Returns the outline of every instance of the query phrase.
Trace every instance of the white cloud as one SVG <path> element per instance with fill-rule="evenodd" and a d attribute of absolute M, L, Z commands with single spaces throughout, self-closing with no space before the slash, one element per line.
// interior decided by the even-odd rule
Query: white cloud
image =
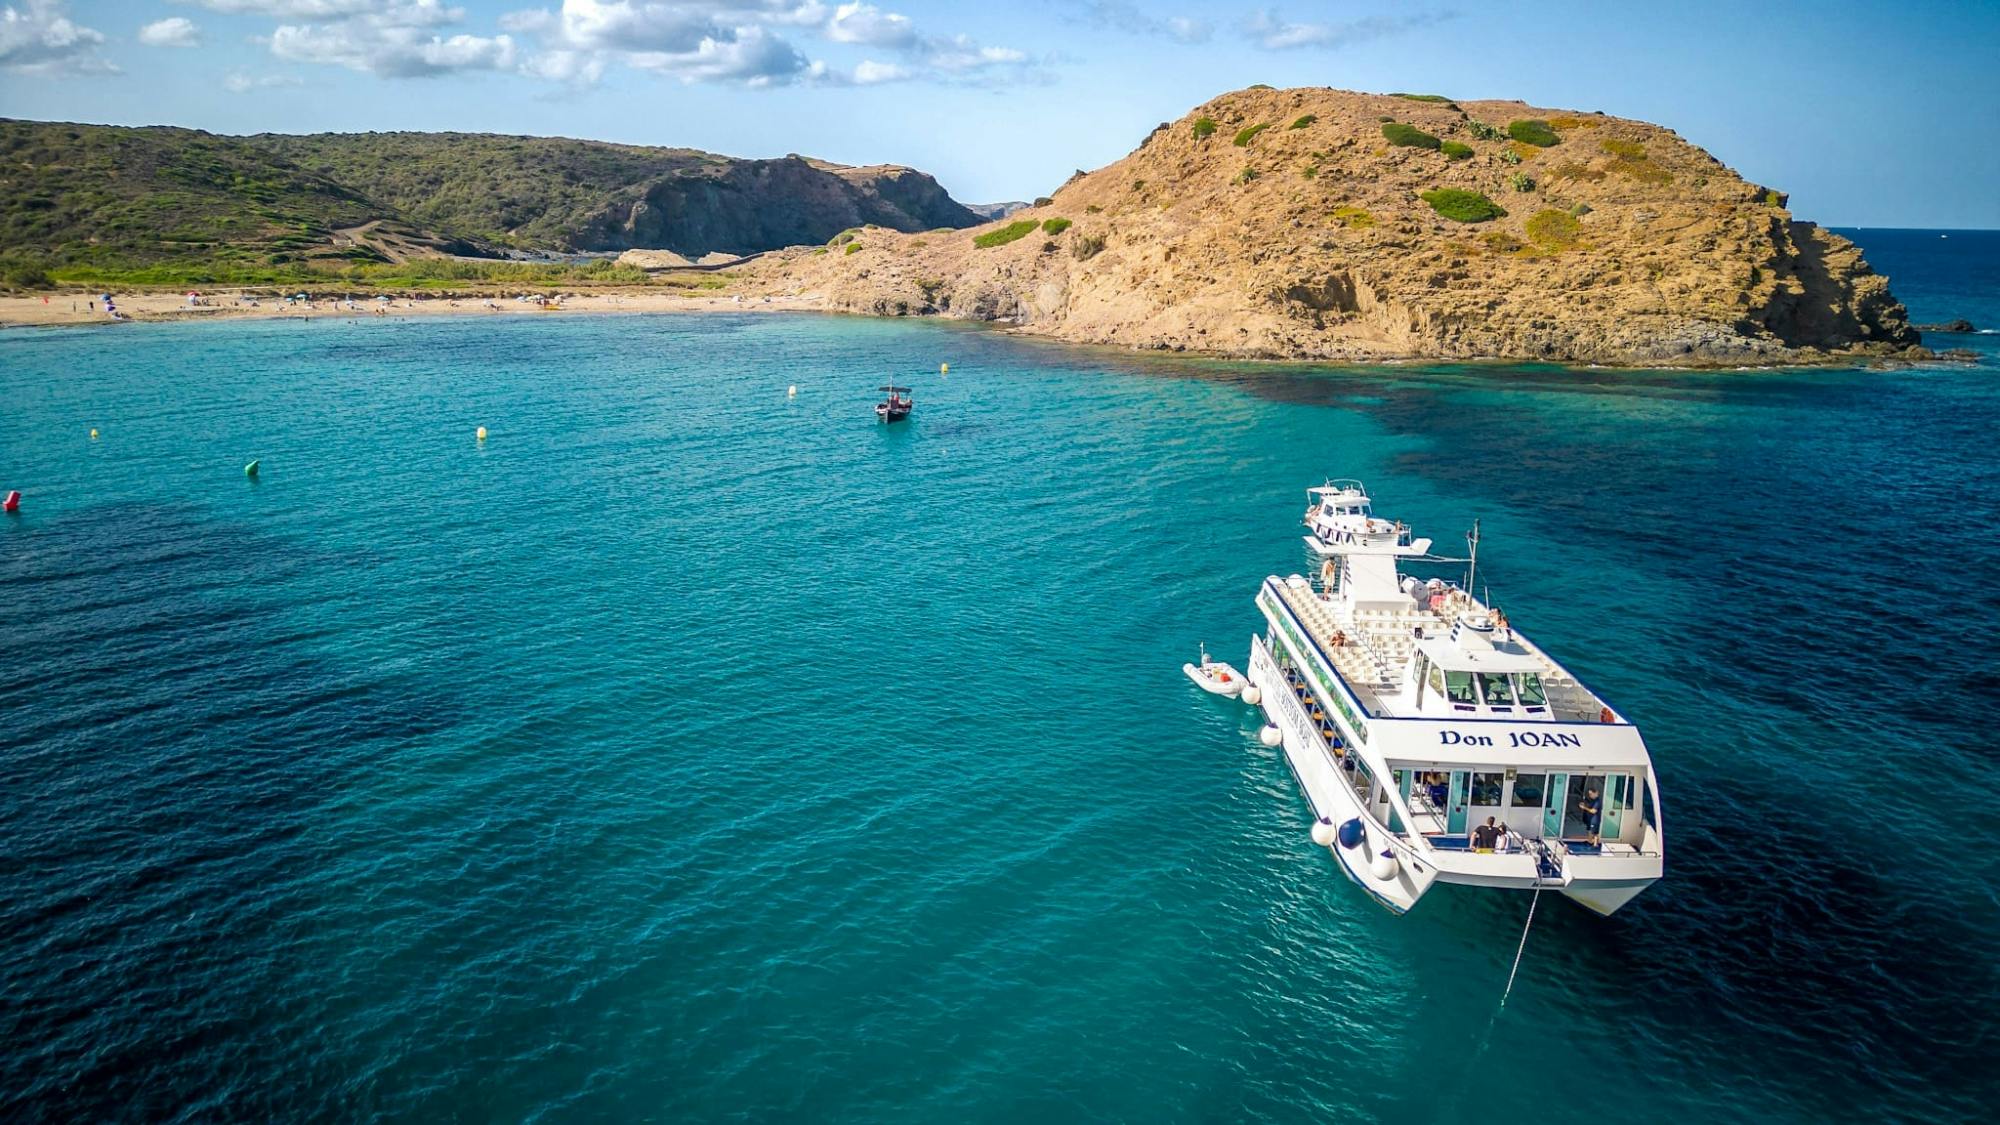
<path fill-rule="evenodd" d="M 68 17 L 66 4 L 59 0 L 26 0 L 22 5 L 0 8 L 0 69 L 36 74 L 66 75 L 114 72 L 118 69 L 96 53 L 106 39 L 99 31 L 73 23 Z"/>
<path fill-rule="evenodd" d="M 513 69 L 517 60 L 514 42 L 509 35 L 486 37 L 462 34 L 445 37 L 429 33 L 422 27 L 349 20 L 325 25 L 289 25 L 278 27 L 269 40 L 272 54 L 288 61 L 337 65 L 386 77 L 427 77 L 462 71 Z"/>
<path fill-rule="evenodd" d="M 223 85 L 228 92 L 242 94 L 261 89 L 303 85 L 302 80 L 295 76 L 287 75 L 251 75 L 238 71 L 230 73 L 224 80 Z"/>
<path fill-rule="evenodd" d="M 1243 26 L 1244 33 L 1257 45 L 1273 50 L 1304 48 L 1337 49 L 1456 18 L 1454 12 L 1417 13 L 1404 16 L 1375 16 L 1335 23 L 1289 23 L 1273 10 L 1263 9 L 1252 14 Z"/>
<path fill-rule="evenodd" d="M 380 0 L 186 0 L 205 9 L 222 14 L 260 16 L 289 21 L 316 21 L 335 20 L 377 11 L 385 6 Z"/>
<path fill-rule="evenodd" d="M 651 71 L 687 82 L 736 83 L 759 87 L 789 84 L 813 72 L 813 63 L 783 39 L 757 26 L 732 29 L 702 39 L 692 51 L 656 51 L 627 53 L 624 62 L 637 69 Z"/>
<path fill-rule="evenodd" d="M 1133 34 L 1164 37 L 1187 43 L 1204 42 L 1211 37 L 1214 28 L 1207 22 L 1196 18 L 1177 16 L 1163 18 L 1155 17 L 1128 0 L 1083 0 L 1075 6 L 1072 20 L 1098 28 L 1121 31 Z"/>
<path fill-rule="evenodd" d="M 906 16 L 882 10 L 870 4 L 856 2 L 840 5 L 825 25 L 828 38 L 835 42 L 897 48 L 906 48 L 916 45 L 918 38 L 914 26 Z"/>
<path fill-rule="evenodd" d="M 909 17 L 865 0 L 828 4 L 820 0 L 563 0 L 556 6 L 510 11 L 498 16 L 496 35 L 463 29 L 467 10 L 442 0 L 181 0 L 211 11 L 272 19 L 277 25 L 262 40 L 276 57 L 289 61 L 339 66 L 389 77 L 420 77 L 472 71 L 505 71 L 572 85 L 594 85 L 615 67 L 690 82 L 767 86 L 801 83 L 864 84 L 923 79 L 962 82 L 1001 80 L 1027 72 L 1035 63 L 1019 49 L 976 43 L 965 36 L 925 36 Z M 850 67 L 812 57 L 797 44 L 811 39 L 837 50 L 868 51 Z"/>
<path fill-rule="evenodd" d="M 852 79 L 855 84 L 868 85 L 905 80 L 912 76 L 910 71 L 900 65 L 864 60 L 854 68 Z"/>
<path fill-rule="evenodd" d="M 170 17 L 144 25 L 140 30 L 138 38 L 142 44 L 156 47 L 191 48 L 199 45 L 199 29 L 192 21 L 183 17 Z"/>

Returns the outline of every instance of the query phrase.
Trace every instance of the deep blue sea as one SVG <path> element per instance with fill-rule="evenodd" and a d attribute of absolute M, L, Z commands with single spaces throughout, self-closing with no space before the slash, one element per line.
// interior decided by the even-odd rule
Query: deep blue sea
<path fill-rule="evenodd" d="M 950 324 L 794 316 L 537 317 L 463 321 L 274 321 L 0 333 L 0 488 L 24 491 L 23 512 L 0 523 L 0 1120 L 1101 1122 L 1962 1122 L 1991 1113 L 2000 1048 L 2000 673 L 2000 337 L 1963 336 L 1979 366 L 1692 374 L 1500 367 L 1335 369 L 1165 360 L 1058 347 Z M 1381 510 L 1448 544 L 1483 519 L 1482 578 L 1517 621 L 1643 725 L 1664 783 L 1668 878 L 1609 920 L 1552 897 L 1539 904 L 1511 1002 L 1497 1009 L 1529 897 L 1441 886 L 1402 919 L 1375 907 L 1309 839 L 1307 806 L 1243 706 L 1199 694 L 1179 672 L 1201 643 L 1242 662 L 1262 576 L 1301 569 L 1302 489 L 1331 474 L 1366 479 Z M 1860 232 L 1922 319 L 1996 320 L 1994 235 Z M 887 377 L 916 384 L 914 420 L 882 428 L 869 410 Z"/>

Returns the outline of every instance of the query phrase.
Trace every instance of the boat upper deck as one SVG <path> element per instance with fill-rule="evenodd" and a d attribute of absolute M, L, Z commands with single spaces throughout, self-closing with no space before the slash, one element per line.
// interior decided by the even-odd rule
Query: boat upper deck
<path fill-rule="evenodd" d="M 1468 614 L 1486 614 L 1488 608 L 1456 585 L 1446 585 L 1440 594 L 1400 606 L 1351 606 L 1318 590 L 1305 577 L 1270 578 L 1266 584 L 1308 633 L 1314 645 L 1372 718 L 1420 717 L 1408 703 L 1404 684 L 1409 664 L 1421 652 L 1437 653 L 1457 621 Z M 1508 628 L 1502 644 L 1464 658 L 1496 678 L 1525 672 L 1537 675 L 1544 700 L 1538 707 L 1525 699 L 1492 700 L 1477 692 L 1452 706 L 1458 717 L 1523 721 L 1602 722 L 1610 708 L 1524 636 Z"/>

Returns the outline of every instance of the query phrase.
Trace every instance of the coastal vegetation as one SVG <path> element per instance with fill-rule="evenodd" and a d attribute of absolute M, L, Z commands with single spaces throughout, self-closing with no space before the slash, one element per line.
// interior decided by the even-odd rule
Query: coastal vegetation
<path fill-rule="evenodd" d="M 1527 220 L 1525 227 L 1528 237 L 1536 243 L 1551 249 L 1563 249 L 1575 245 L 1581 236 L 1581 224 L 1577 217 L 1566 211 L 1551 208 L 1539 211 Z"/>
<path fill-rule="evenodd" d="M 1375 226 L 1375 218 L 1370 212 L 1357 206 L 1344 205 L 1334 209 L 1331 216 L 1344 227 L 1355 230 L 1367 229 Z"/>
<path fill-rule="evenodd" d="M 1233 140 L 1233 144 L 1238 147 L 1247 147 L 1252 139 L 1262 132 L 1270 128 L 1270 123 L 1263 123 L 1246 127 L 1238 131 Z"/>
<path fill-rule="evenodd" d="M 1106 237 L 1098 234 L 1080 234 L 1072 243 L 1072 254 L 1078 261 L 1086 261 L 1098 254 L 1106 247 Z"/>
<path fill-rule="evenodd" d="M 1204 116 L 1196 119 L 1192 125 L 1192 132 L 1195 139 L 1204 139 L 1217 131 L 1218 127 L 1217 123 L 1211 118 Z"/>
<path fill-rule="evenodd" d="M 1518 193 L 1532 192 L 1536 186 L 1536 182 L 1532 175 L 1523 171 L 1517 171 L 1510 174 L 1508 181 L 1511 188 Z"/>
<path fill-rule="evenodd" d="M 1381 133 L 1392 145 L 1436 150 L 1440 148 L 1441 142 L 1439 138 L 1418 128 L 1401 122 L 1390 121 L 1381 124 Z"/>
<path fill-rule="evenodd" d="M 1509 137 L 1524 144 L 1543 148 L 1556 146 L 1561 143 L 1561 138 L 1545 120 L 1525 119 L 1510 122 L 1506 130 Z"/>
<path fill-rule="evenodd" d="M 973 226 L 980 221 L 923 174 L 895 167 L 849 168 L 799 157 L 748 161 L 692 150 L 534 137 L 416 133 L 220 136 L 193 130 L 0 121 L 0 248 L 44 262 L 59 275 L 122 276 L 172 263 L 183 274 L 311 278 L 365 264 L 392 265 L 417 257 L 554 257 L 639 246 L 674 249 L 691 258 L 715 251 L 746 252 L 824 240 L 833 232 L 865 222 L 905 231 Z"/>
<path fill-rule="evenodd" d="M 1502 129 L 1474 119 L 1469 119 L 1466 123 L 1467 130 L 1475 139 L 1489 141 L 1498 141 L 1506 139 L 1506 134 Z"/>
<path fill-rule="evenodd" d="M 1468 145 L 1455 141 L 1443 141 L 1440 146 L 1440 151 L 1449 159 L 1454 161 L 1468 159 L 1474 154 L 1474 150 Z"/>
<path fill-rule="evenodd" d="M 1316 115 L 1310 114 L 1299 116 L 1287 127 L 1292 130 L 1297 130 L 1307 128 L 1317 121 Z"/>
<path fill-rule="evenodd" d="M 1456 104 L 1451 99 L 1445 96 L 1436 94 L 1408 93 L 1394 93 L 1389 96 L 1407 100 L 1452 106 Z"/>
<path fill-rule="evenodd" d="M 179 261 L 137 266 L 75 264 L 48 268 L 48 276 L 55 285 L 121 288 L 215 288 L 264 287 L 371 291 L 417 289 L 442 290 L 461 289 L 660 285 L 679 288 L 722 288 L 730 275 L 690 271 L 658 275 L 603 259 L 578 264 L 441 258 L 426 258 L 397 263 L 360 263 L 334 268 L 311 268 L 298 263 L 276 266 L 236 265 Z"/>
<path fill-rule="evenodd" d="M 1042 221 L 1041 228 L 1046 234 L 1057 235 L 1068 229 L 1073 224 L 1069 218 L 1056 217 Z"/>
<path fill-rule="evenodd" d="M 1468 190 L 1446 188 L 1421 192 L 1419 197 L 1441 216 L 1460 223 L 1478 223 L 1505 216 L 1507 212 L 1484 194 Z"/>
<path fill-rule="evenodd" d="M 1036 220 L 1028 219 L 1015 221 L 1005 226 L 974 237 L 973 244 L 981 249 L 992 248 L 1016 241 L 1035 231 L 1040 225 Z"/>

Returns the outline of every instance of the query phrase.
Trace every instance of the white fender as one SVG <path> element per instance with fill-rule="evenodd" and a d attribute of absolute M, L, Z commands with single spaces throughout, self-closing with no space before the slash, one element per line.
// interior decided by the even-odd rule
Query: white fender
<path fill-rule="evenodd" d="M 1393 851 L 1386 848 L 1370 860 L 1370 874 L 1379 881 L 1388 881 L 1394 879 L 1399 869 L 1399 863 Z"/>
<path fill-rule="evenodd" d="M 1261 730 L 1259 736 L 1261 742 L 1264 746 L 1274 748 L 1279 746 L 1283 740 L 1282 731 L 1274 724 L 1266 724 Z"/>
<path fill-rule="evenodd" d="M 1330 819 L 1321 818 L 1311 827 L 1311 838 L 1316 845 L 1323 847 L 1330 847 L 1336 838 L 1336 830 Z"/>

